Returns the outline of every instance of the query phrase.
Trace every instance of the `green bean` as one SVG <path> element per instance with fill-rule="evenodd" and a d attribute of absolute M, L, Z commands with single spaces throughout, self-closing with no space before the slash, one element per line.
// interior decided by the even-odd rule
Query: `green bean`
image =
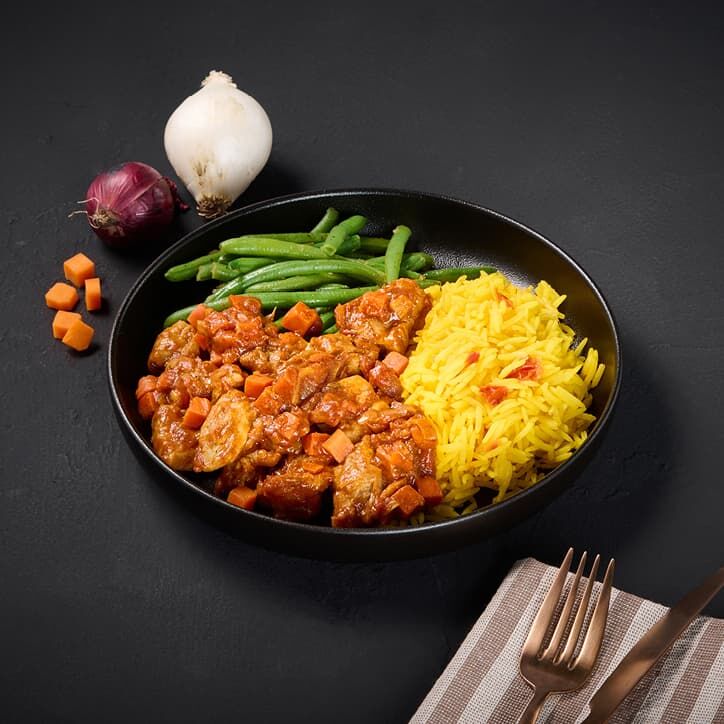
<path fill-rule="evenodd" d="M 331 228 L 335 225 L 339 216 L 338 211 L 332 207 L 328 207 L 323 216 L 316 225 L 312 228 L 311 233 L 325 232 L 329 232 Z"/>
<path fill-rule="evenodd" d="M 327 259 L 323 260 L 299 261 L 289 261 L 279 262 L 260 269 L 255 270 L 244 275 L 244 288 L 263 281 L 270 281 L 284 278 L 289 276 L 303 274 L 314 274 L 322 272 L 331 272 L 340 274 L 369 283 L 378 284 L 384 284 L 384 274 L 379 270 L 364 263 L 348 259 Z"/>
<path fill-rule="evenodd" d="M 480 266 L 478 267 L 470 267 L 452 268 L 434 269 L 425 273 L 424 277 L 429 280 L 435 280 L 445 282 L 452 282 L 465 275 L 468 279 L 473 279 L 478 277 L 483 273 L 487 274 L 494 273 L 496 269 L 486 266 Z"/>
<path fill-rule="evenodd" d="M 333 324 L 323 330 L 323 334 L 333 334 L 338 332 L 337 324 Z"/>
<path fill-rule="evenodd" d="M 213 251 L 206 255 L 201 256 L 183 264 L 173 266 L 166 271 L 164 275 L 167 280 L 174 282 L 192 279 L 196 274 L 198 269 L 204 264 L 212 262 L 221 256 L 222 251 Z"/>
<path fill-rule="evenodd" d="M 340 279 L 346 279 L 342 275 L 334 274 L 320 273 L 318 274 L 294 275 L 278 280 L 268 281 L 264 281 L 245 287 L 244 293 L 253 295 L 257 292 L 276 291 L 290 291 L 310 289 L 316 289 L 327 282 L 332 283 Z"/>
<path fill-rule="evenodd" d="M 197 270 L 195 278 L 196 281 L 204 281 L 212 279 L 211 272 L 214 261 L 209 263 L 206 263 L 200 266 Z"/>
<path fill-rule="evenodd" d="M 244 287 L 243 280 L 245 275 L 241 275 L 219 286 L 209 295 L 205 299 L 204 303 L 207 304 L 226 298 L 231 295 L 241 293 Z"/>
<path fill-rule="evenodd" d="M 375 237 L 361 236 L 361 240 L 360 251 L 364 253 L 369 253 L 377 255 L 381 254 L 385 254 L 390 239 Z"/>
<path fill-rule="evenodd" d="M 326 329 L 335 323 L 335 315 L 334 311 L 329 311 L 320 314 L 320 318 L 322 322 L 322 330 Z"/>
<path fill-rule="evenodd" d="M 433 258 L 428 254 L 421 252 L 412 252 L 403 254 L 401 265 L 402 270 L 416 271 L 420 271 L 431 268 L 434 263 Z M 368 259 L 363 262 L 378 268 L 384 268 L 385 260 L 385 256 L 379 256 Z"/>
<path fill-rule="evenodd" d="M 400 272 L 400 278 L 407 278 L 415 280 L 424 278 L 424 275 L 420 273 L 403 267 Z"/>
<path fill-rule="evenodd" d="M 321 285 L 316 288 L 319 289 L 346 289 L 350 288 L 349 285 L 340 283 L 327 283 Z"/>
<path fill-rule="evenodd" d="M 211 266 L 211 277 L 212 279 L 225 282 L 234 279 L 243 273 L 228 266 L 228 265 L 217 262 L 213 262 Z"/>
<path fill-rule="evenodd" d="M 328 257 L 334 256 L 344 240 L 346 236 L 358 233 L 365 225 L 367 221 L 365 217 L 360 215 L 353 215 L 332 227 L 320 250 Z"/>
<path fill-rule="evenodd" d="M 306 245 L 267 237 L 230 238 L 220 244 L 220 249 L 224 252 L 236 254 L 240 256 L 281 258 L 294 259 L 325 259 L 329 256 L 318 248 L 310 244 Z"/>
<path fill-rule="evenodd" d="M 237 257 L 228 262 L 228 266 L 232 269 L 242 273 L 246 273 L 255 269 L 265 266 L 274 262 L 275 259 L 259 257 Z"/>
<path fill-rule="evenodd" d="M 359 235 L 355 234 L 346 237 L 337 250 L 337 255 L 342 256 L 350 256 L 357 252 L 361 243 Z"/>
<path fill-rule="evenodd" d="M 301 301 L 311 307 L 335 305 L 345 303 L 354 299 L 369 291 L 376 290 L 376 285 L 351 289 L 336 289 L 305 291 L 279 292 L 263 292 L 253 295 L 261 302 L 263 309 L 288 308 Z M 180 320 L 185 320 L 197 305 L 195 304 L 179 310 L 168 316 L 164 322 L 164 328 Z M 229 297 L 225 298 L 203 302 L 207 306 L 218 311 L 230 307 Z"/>
<path fill-rule="evenodd" d="M 405 246 L 411 235 L 411 230 L 406 225 L 398 225 L 393 231 L 385 256 L 385 272 L 387 284 L 393 282 L 399 277 L 400 269 Z"/>
<path fill-rule="evenodd" d="M 423 277 L 415 280 L 420 287 L 424 289 L 432 286 L 436 286 L 441 285 L 442 281 L 435 279 L 427 279 Z"/>

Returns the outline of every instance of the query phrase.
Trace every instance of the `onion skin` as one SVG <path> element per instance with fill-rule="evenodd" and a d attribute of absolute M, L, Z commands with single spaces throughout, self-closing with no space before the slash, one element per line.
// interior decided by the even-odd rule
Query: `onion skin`
<path fill-rule="evenodd" d="M 97 176 L 91 183 L 86 193 L 85 210 L 89 224 L 99 238 L 112 247 L 122 248 L 155 241 L 163 237 L 173 220 L 177 209 L 189 208 L 180 200 L 174 183 L 160 174 L 155 168 L 140 162 L 127 162 Z"/>
<path fill-rule="evenodd" d="M 221 71 L 211 71 L 202 83 L 201 89 L 185 99 L 168 118 L 164 134 L 164 146 L 170 163 L 197 203 L 197 211 L 203 218 L 214 218 L 226 212 L 228 208 L 246 189 L 266 164 L 272 148 L 272 127 L 266 112 L 254 98 L 238 89 L 231 77 Z"/>

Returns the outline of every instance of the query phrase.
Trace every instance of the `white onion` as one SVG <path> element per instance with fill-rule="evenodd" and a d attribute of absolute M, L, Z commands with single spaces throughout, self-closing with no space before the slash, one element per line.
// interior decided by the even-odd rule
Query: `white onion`
<path fill-rule="evenodd" d="M 269 158 L 272 142 L 272 130 L 268 116 L 262 107 L 254 98 L 238 89 L 230 76 L 220 71 L 211 71 L 203 81 L 201 89 L 184 100 L 167 120 L 164 136 L 164 144 L 167 156 L 176 173 L 196 200 L 198 213 L 205 218 L 212 218 L 224 213 L 260 172 Z"/>

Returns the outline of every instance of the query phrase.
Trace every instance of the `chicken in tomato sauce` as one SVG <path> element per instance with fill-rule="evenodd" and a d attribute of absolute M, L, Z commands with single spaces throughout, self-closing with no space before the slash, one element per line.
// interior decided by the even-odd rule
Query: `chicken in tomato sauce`
<path fill-rule="evenodd" d="M 335 527 L 367 527 L 398 523 L 441 501 L 441 492 L 435 477 L 436 430 L 429 419 L 403 401 L 400 377 L 407 363 L 407 352 L 415 333 L 423 324 L 431 305 L 428 295 L 412 280 L 400 279 L 336 308 L 337 333 L 320 335 L 319 315 L 307 307 L 298 308 L 288 331 L 281 331 L 253 296 L 231 296 L 229 308 L 218 312 L 200 304 L 185 322 L 180 320 L 159 334 L 148 357 L 148 374 L 140 379 L 136 393 L 140 415 L 151 422 L 151 442 L 158 456 L 173 469 L 215 475 L 214 493 L 236 505 L 292 521 L 330 523 Z"/>

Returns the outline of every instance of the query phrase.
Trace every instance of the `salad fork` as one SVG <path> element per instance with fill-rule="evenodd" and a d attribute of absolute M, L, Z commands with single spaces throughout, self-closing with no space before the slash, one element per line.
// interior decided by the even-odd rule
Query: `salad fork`
<path fill-rule="evenodd" d="M 595 557 L 584 592 L 577 606 L 578 589 L 586 562 L 587 552 L 583 553 L 549 642 L 543 649 L 547 633 L 553 625 L 561 596 L 573 556 L 573 548 L 570 548 L 534 620 L 522 650 L 519 667 L 522 677 L 534 690 L 533 697 L 519 720 L 519 724 L 534 724 L 547 697 L 553 693 L 573 691 L 581 687 L 591 674 L 601 647 L 608 613 L 615 564 L 612 558 L 608 564 L 601 589 L 577 655 L 575 655 L 588 610 L 592 591 L 600 563 L 600 554 Z"/>

